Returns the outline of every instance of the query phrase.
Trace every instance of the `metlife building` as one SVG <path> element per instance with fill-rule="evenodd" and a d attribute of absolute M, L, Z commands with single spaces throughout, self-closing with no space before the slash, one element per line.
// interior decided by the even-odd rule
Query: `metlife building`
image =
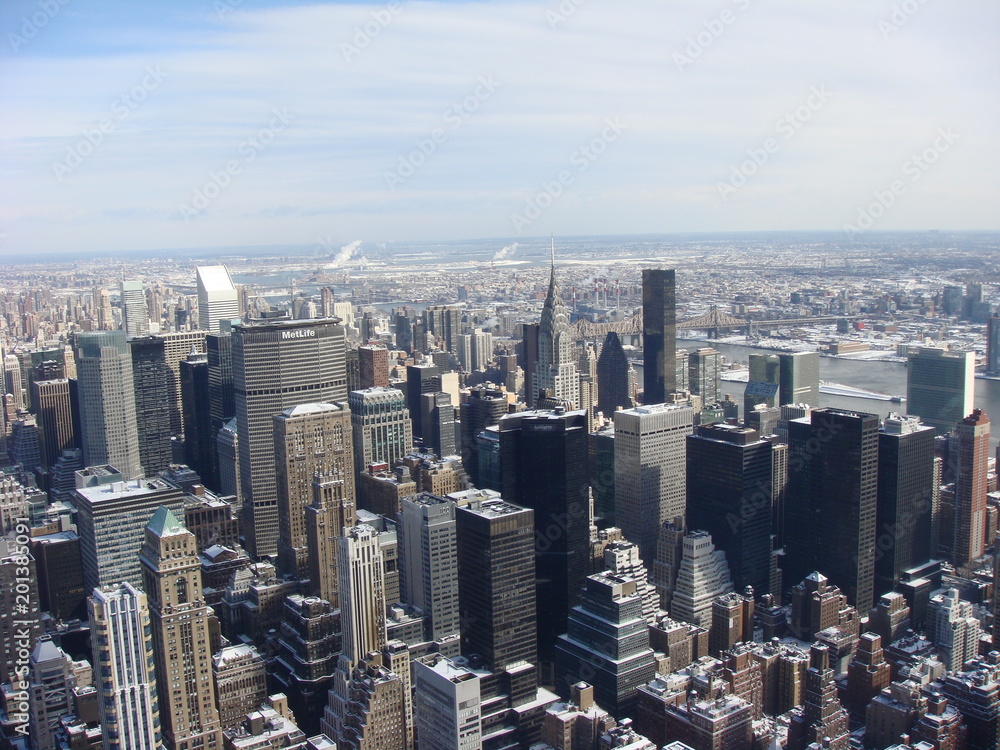
<path fill-rule="evenodd" d="M 276 555 L 278 530 L 273 417 L 287 408 L 309 403 L 338 403 L 347 401 L 345 350 L 345 331 L 338 317 L 307 320 L 254 321 L 233 328 L 232 338 L 235 402 L 241 486 L 244 500 L 243 527 L 247 551 L 254 557 Z"/>

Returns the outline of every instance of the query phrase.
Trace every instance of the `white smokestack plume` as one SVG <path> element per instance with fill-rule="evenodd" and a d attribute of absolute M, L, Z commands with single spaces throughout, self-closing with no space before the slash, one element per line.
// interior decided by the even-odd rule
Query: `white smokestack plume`
<path fill-rule="evenodd" d="M 493 258 L 494 261 L 506 259 L 512 256 L 516 252 L 519 247 L 519 243 L 514 243 L 511 245 L 506 246 L 496 252 Z"/>
<path fill-rule="evenodd" d="M 340 250 L 333 259 L 334 266 L 342 265 L 352 258 L 363 242 L 359 240 L 350 243 L 340 248 Z"/>

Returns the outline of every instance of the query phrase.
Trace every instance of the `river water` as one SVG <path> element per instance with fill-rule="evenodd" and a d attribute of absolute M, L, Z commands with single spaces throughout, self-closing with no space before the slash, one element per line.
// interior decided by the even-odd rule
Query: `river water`
<path fill-rule="evenodd" d="M 820 357 L 820 379 L 892 395 L 906 395 L 906 367 L 903 363 L 872 361 L 856 361 L 826 357 Z M 878 414 L 883 417 L 892 412 L 906 412 L 906 402 L 900 403 L 863 398 L 830 395 L 820 393 L 821 406 Z M 974 405 L 985 410 L 987 415 L 998 421 L 998 426 L 992 430 L 993 445 L 997 445 L 1000 435 L 1000 381 L 975 379 Z M 679 347 L 694 349 L 709 346 L 719 351 L 730 361 L 746 363 L 751 353 L 775 354 L 774 351 L 739 345 L 700 340 L 682 339 L 677 342 Z M 741 404 L 745 383 L 722 381 L 722 393 L 730 395 Z"/>

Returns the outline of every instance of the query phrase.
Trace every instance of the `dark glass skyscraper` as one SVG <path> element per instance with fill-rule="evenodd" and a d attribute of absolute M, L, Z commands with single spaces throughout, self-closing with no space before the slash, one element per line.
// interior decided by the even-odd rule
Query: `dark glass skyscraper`
<path fill-rule="evenodd" d="M 757 595 L 769 593 L 772 521 L 772 443 L 762 439 L 755 430 L 720 424 L 699 427 L 695 434 L 687 437 L 687 522 L 690 528 L 708 531 L 717 547 L 726 553 L 735 591 L 743 591 L 746 586 L 752 586 Z"/>
<path fill-rule="evenodd" d="M 500 420 L 500 453 L 503 493 L 505 499 L 534 510 L 539 634 L 539 650 L 543 661 L 550 661 L 557 636 L 565 631 L 569 609 L 577 603 L 588 570 L 589 558 L 589 482 L 587 458 L 587 420 L 585 411 L 527 411 L 508 415 Z"/>
<path fill-rule="evenodd" d="M 664 403 L 676 389 L 676 283 L 674 270 L 644 269 L 642 273 L 644 372 L 644 404 Z"/>
<path fill-rule="evenodd" d="M 873 605 L 879 420 L 877 415 L 826 408 L 812 411 L 810 418 L 791 420 L 789 424 L 788 486 L 785 517 L 787 562 L 784 580 L 799 581 L 813 571 L 819 571 L 844 591 L 850 602 L 860 611 L 867 611 Z"/>
<path fill-rule="evenodd" d="M 477 443 L 477 436 L 487 427 L 498 424 L 501 417 L 508 412 L 508 402 L 502 391 L 488 386 L 473 387 L 468 397 L 460 406 L 462 439 L 461 452 L 463 465 L 474 487 L 482 487 L 479 473 Z"/>
<path fill-rule="evenodd" d="M 610 331 L 606 337 L 597 364 L 598 411 L 602 412 L 606 418 L 611 418 L 617 408 L 633 408 L 632 395 L 629 391 L 628 369 L 629 363 L 617 333 Z"/>
<path fill-rule="evenodd" d="M 169 396 L 170 371 L 165 358 L 165 341 L 158 337 L 142 337 L 130 339 L 129 344 L 131 350 L 138 432 L 140 461 L 148 476 L 153 476 L 169 467 L 172 460 L 171 431 L 171 406 Z"/>
<path fill-rule="evenodd" d="M 346 400 L 345 333 L 338 318 L 316 320 L 259 322 L 234 327 L 232 346 L 240 477 L 244 505 L 243 528 L 247 551 L 254 557 L 277 554 L 278 521 L 273 417 L 290 407 L 308 403 L 338 403 Z"/>
<path fill-rule="evenodd" d="M 438 368 L 433 365 L 408 365 L 406 370 L 407 376 L 407 384 L 406 393 L 407 405 L 413 425 L 413 437 L 423 437 L 422 413 L 421 395 L 428 393 L 435 393 L 441 391 L 441 381 Z"/>
<path fill-rule="evenodd" d="M 184 434 L 184 450 L 185 462 L 201 476 L 203 483 L 210 487 L 217 487 L 213 455 L 215 451 L 215 434 L 212 428 L 211 410 L 205 408 L 209 401 L 209 370 L 206 354 L 192 354 L 180 363 L 182 410 Z"/>
<path fill-rule="evenodd" d="M 902 572 L 928 561 L 933 554 L 931 543 L 932 502 L 934 489 L 934 429 L 920 423 L 918 418 L 889 415 L 878 435 L 878 477 L 876 551 L 875 556 L 876 596 L 892 591 Z"/>

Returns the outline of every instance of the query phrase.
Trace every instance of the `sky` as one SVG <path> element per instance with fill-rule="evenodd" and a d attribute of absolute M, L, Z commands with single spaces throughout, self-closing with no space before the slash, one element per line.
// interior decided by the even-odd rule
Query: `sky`
<path fill-rule="evenodd" d="M 115 0 L 4 0 L 0 7 L 0 252 L 7 258 L 54 252 L 113 253 L 150 249 L 280 245 L 338 246 L 351 241 L 389 241 L 565 235 L 834 229 L 850 239 L 880 230 L 996 230 L 1000 199 L 1000 5 L 994 0 L 492 0 L 303 3 L 260 0 L 178 0 L 138 3 Z"/>

